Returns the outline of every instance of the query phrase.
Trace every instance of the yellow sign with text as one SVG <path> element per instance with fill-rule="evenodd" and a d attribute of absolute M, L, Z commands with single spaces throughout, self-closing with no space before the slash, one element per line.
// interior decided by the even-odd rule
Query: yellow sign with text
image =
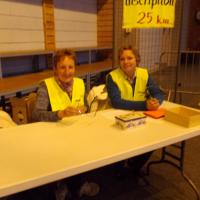
<path fill-rule="evenodd" d="M 174 26 L 175 12 L 175 8 L 176 0 L 124 0 L 123 11 L 123 28 L 173 28 Z"/>

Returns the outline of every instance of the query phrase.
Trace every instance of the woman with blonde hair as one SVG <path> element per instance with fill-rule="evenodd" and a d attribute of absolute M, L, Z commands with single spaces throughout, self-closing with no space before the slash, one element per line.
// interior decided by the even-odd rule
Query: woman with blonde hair
<path fill-rule="evenodd" d="M 158 109 L 162 102 L 164 98 L 163 92 L 160 89 L 154 82 L 148 72 L 146 68 L 142 68 L 138 66 L 140 61 L 140 56 L 137 50 L 130 46 L 120 48 L 119 53 L 119 67 L 109 73 L 106 84 L 109 98 L 110 98 L 111 105 L 115 108 L 119 109 L 132 110 L 138 110 L 142 111 L 149 110 L 154 110 Z M 140 175 L 141 169 L 145 163 L 149 158 L 153 152 L 149 152 L 135 157 L 128 159 L 128 166 L 131 168 L 135 175 Z M 121 171 L 124 167 L 119 167 Z M 124 163 L 118 163 L 121 165 Z"/>

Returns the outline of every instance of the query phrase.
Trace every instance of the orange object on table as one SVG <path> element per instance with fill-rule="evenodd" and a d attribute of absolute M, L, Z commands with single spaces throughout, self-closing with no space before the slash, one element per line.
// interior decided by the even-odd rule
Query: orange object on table
<path fill-rule="evenodd" d="M 145 111 L 144 114 L 153 118 L 157 119 L 165 116 L 166 110 L 162 108 L 159 108 L 159 109 L 152 111 Z"/>

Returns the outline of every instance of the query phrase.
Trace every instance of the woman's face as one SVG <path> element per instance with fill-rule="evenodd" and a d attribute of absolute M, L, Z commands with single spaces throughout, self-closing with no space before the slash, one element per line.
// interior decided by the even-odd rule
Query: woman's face
<path fill-rule="evenodd" d="M 125 74 L 131 78 L 134 76 L 136 67 L 136 58 L 132 51 L 133 50 L 125 50 L 121 53 L 120 58 L 120 66 L 122 70 Z"/>
<path fill-rule="evenodd" d="M 58 62 L 55 72 L 55 74 L 59 80 L 65 83 L 67 83 L 71 82 L 74 76 L 75 72 L 75 62 L 71 57 L 67 56 L 66 56 L 59 61 L 61 62 Z"/>

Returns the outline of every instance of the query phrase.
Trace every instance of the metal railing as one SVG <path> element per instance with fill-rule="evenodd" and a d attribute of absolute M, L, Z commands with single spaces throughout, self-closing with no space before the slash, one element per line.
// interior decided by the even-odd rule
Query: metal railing
<path fill-rule="evenodd" d="M 182 51 L 180 52 L 165 52 L 161 53 L 159 61 L 159 67 L 158 72 L 153 74 L 154 78 L 163 89 L 169 93 L 171 98 L 176 102 L 190 106 L 199 108 L 200 96 L 200 80 L 199 82 L 200 74 L 200 51 Z M 190 102 L 190 104 L 187 103 Z"/>

